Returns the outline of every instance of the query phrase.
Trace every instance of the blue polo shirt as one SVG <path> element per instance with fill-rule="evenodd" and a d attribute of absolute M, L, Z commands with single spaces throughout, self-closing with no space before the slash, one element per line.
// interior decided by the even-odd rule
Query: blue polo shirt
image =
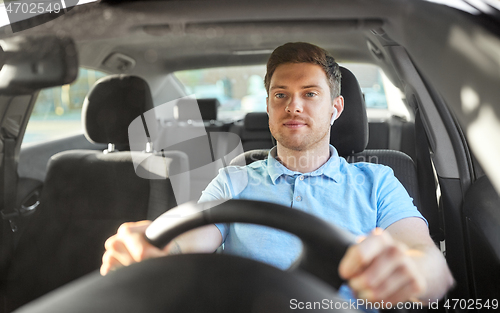
<path fill-rule="evenodd" d="M 270 151 L 267 159 L 254 162 L 247 166 L 231 166 L 220 170 L 219 174 L 203 192 L 199 202 L 221 199 L 244 199 L 257 200 L 275 203 L 306 212 L 347 230 L 356 235 L 366 235 L 377 227 L 386 228 L 393 223 L 404 218 L 411 217 L 423 218 L 413 203 L 406 190 L 395 177 L 391 168 L 383 165 L 362 162 L 350 164 L 343 158 L 339 157 L 335 148 L 330 145 L 330 159 L 314 172 L 304 173 L 291 171 L 276 160 L 276 146 Z M 285 270 L 297 259 L 301 252 L 301 244 L 298 238 L 285 232 L 258 225 L 234 223 L 235 224 L 216 224 L 222 235 L 224 242 L 224 253 L 234 254 L 267 263 Z"/>

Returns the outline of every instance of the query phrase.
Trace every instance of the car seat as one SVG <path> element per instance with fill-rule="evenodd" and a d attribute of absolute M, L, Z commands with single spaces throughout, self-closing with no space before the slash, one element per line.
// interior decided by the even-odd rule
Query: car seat
<path fill-rule="evenodd" d="M 345 100 L 344 110 L 340 116 L 331 127 L 330 142 L 337 150 L 340 156 L 345 158 L 349 163 L 358 162 L 366 162 L 382 164 L 392 168 L 395 175 L 405 188 L 413 199 L 414 204 L 427 220 L 430 226 L 439 222 L 435 217 L 435 213 L 421 206 L 416 167 L 411 157 L 402 152 L 393 150 L 365 150 L 368 143 L 368 122 L 364 98 L 357 80 L 353 73 L 344 67 L 340 67 L 342 75 L 341 86 L 341 93 Z M 248 151 L 240 155 L 231 162 L 232 165 L 248 164 L 254 161 L 267 158 L 269 149 L 260 149 Z"/>
<path fill-rule="evenodd" d="M 56 154 L 48 161 L 48 169 L 38 210 L 31 219 L 15 252 L 8 275 L 8 281 L 4 287 L 7 299 L 7 312 L 83 275 L 96 270 L 100 267 L 106 239 L 115 233 L 120 224 L 127 221 L 135 221 L 154 218 L 186 199 L 175 199 L 170 179 L 151 180 L 140 178 L 136 173 L 133 161 L 133 153 L 144 154 L 139 151 L 116 151 L 116 146 L 128 147 L 128 125 L 143 113 L 154 108 L 148 83 L 141 78 L 127 75 L 112 75 L 97 81 L 86 98 L 82 112 L 85 135 L 91 142 L 108 144 L 108 149 L 103 151 L 89 150 L 71 150 Z M 165 152 L 163 156 L 170 159 L 170 170 L 187 171 L 188 167 L 187 156 L 179 151 Z M 183 189 L 188 191 L 189 187 L 184 185 Z"/>
<path fill-rule="evenodd" d="M 269 118 L 267 112 L 252 112 L 246 114 L 244 120 L 237 122 L 230 127 L 230 131 L 238 134 L 241 139 L 244 151 L 248 151 L 258 149 L 271 149 L 275 144 L 269 129 Z"/>

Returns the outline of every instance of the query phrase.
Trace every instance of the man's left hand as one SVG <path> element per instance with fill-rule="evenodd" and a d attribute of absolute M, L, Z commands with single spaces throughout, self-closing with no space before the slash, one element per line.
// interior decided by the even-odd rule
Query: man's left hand
<path fill-rule="evenodd" d="M 418 301 L 417 298 L 426 292 L 427 287 L 425 278 L 419 270 L 417 265 L 413 259 L 423 252 L 416 250 L 410 250 L 405 244 L 393 239 L 389 233 L 377 227 L 369 236 L 365 238 L 359 243 L 350 247 L 341 261 L 339 268 L 339 272 L 340 276 L 347 280 L 349 285 L 358 298 L 373 302 L 390 302 L 394 304 L 404 301 Z"/>

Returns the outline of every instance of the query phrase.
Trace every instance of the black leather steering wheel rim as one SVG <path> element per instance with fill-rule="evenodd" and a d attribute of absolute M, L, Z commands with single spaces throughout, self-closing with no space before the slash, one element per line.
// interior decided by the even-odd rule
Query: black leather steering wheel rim
<path fill-rule="evenodd" d="M 192 229 L 214 223 L 249 223 L 267 226 L 286 231 L 298 237 L 303 242 L 303 250 L 301 255 L 292 270 L 299 268 L 323 280 L 337 290 L 344 281 L 338 274 L 338 267 L 341 259 L 350 245 L 354 244 L 355 240 L 353 235 L 319 218 L 299 210 L 293 209 L 277 204 L 259 201 L 247 200 L 223 200 L 201 203 L 190 202 L 177 207 L 184 211 L 193 213 L 182 216 L 165 214 L 156 220 L 146 231 L 146 238 L 155 246 L 162 248 L 177 236 Z"/>
<path fill-rule="evenodd" d="M 243 200 L 231 200 L 223 203 L 215 202 L 200 204 L 184 204 L 200 211 L 172 221 L 164 230 L 148 238 L 157 246 L 163 246 L 179 234 L 196 227 L 216 222 L 238 222 L 257 223 L 288 231 L 298 236 L 304 242 L 304 250 L 298 267 L 313 275 L 300 270 L 282 271 L 270 265 L 236 256 L 220 254 L 197 254 L 177 255 L 143 261 L 117 270 L 103 277 L 96 272 L 76 281 L 18 309 L 17 313 L 39 313 L 46 312 L 59 313 L 118 312 L 125 313 L 148 312 L 152 313 L 169 312 L 205 312 L 209 313 L 246 312 L 289 312 L 307 308 L 308 303 L 313 306 L 309 311 L 358 312 L 351 309 L 348 302 L 340 298 L 333 287 L 340 283 L 337 272 L 338 262 L 349 245 L 353 243 L 353 237 L 337 228 L 315 217 L 300 211 L 269 203 Z"/>
<path fill-rule="evenodd" d="M 82 278 L 18 309 L 15 313 L 108 313 L 112 312 L 129 313 L 145 312 L 150 313 L 176 312 L 189 313 L 223 313 L 236 312 L 241 313 L 270 312 L 274 313 L 303 311 L 308 303 L 320 304 L 306 312 L 358 312 L 350 307 L 349 303 L 338 297 L 334 289 L 314 276 L 299 272 L 290 273 L 256 261 L 231 255 L 217 254 L 184 254 L 151 259 L 122 268 L 103 277 L 97 272 Z"/>

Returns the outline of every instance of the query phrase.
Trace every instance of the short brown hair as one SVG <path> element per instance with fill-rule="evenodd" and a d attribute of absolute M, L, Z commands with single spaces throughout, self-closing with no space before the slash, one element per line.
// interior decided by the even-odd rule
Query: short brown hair
<path fill-rule="evenodd" d="M 338 65 L 330 54 L 325 50 L 317 46 L 303 42 L 297 42 L 293 43 L 287 43 L 275 49 L 268 60 L 267 66 L 267 70 L 264 81 L 265 87 L 268 94 L 269 92 L 271 78 L 278 66 L 287 63 L 309 63 L 321 66 L 326 75 L 332 98 L 333 99 L 340 95 L 341 83 L 341 73 Z"/>

